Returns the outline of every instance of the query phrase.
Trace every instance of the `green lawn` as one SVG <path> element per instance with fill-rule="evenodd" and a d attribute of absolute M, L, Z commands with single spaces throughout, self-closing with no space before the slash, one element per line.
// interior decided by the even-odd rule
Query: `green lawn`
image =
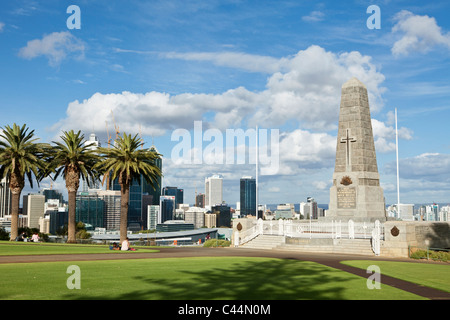
<path fill-rule="evenodd" d="M 193 300 L 228 299 L 239 300 L 282 299 L 286 300 L 303 299 L 382 299 L 386 300 L 399 299 L 420 299 L 421 297 L 387 286 L 382 285 L 380 290 L 369 290 L 366 286 L 366 279 L 313 262 L 270 258 L 222 257 L 198 257 L 188 258 L 129 259 L 124 260 L 29 263 L 6 264 L 0 265 L 0 273 L 2 277 L 0 284 L 0 299 L 114 299 Z M 71 274 L 66 273 L 69 265 L 77 265 L 80 269 L 80 279 L 81 289 L 68 289 L 66 283 Z"/>
<path fill-rule="evenodd" d="M 99 245 L 77 244 L 66 244 L 44 243 L 18 242 L 0 241 L 0 256 L 11 255 L 33 255 L 56 254 L 80 254 L 91 253 L 95 254 L 98 253 L 129 254 L 134 252 L 126 251 L 116 251 L 110 250 L 108 245 Z M 147 248 L 143 249 L 146 252 L 156 252 L 159 250 L 152 250 Z M 143 251 L 138 249 L 140 253 Z"/>
<path fill-rule="evenodd" d="M 377 265 L 380 269 L 382 277 L 383 274 L 414 283 L 442 290 L 450 293 L 450 264 L 434 264 L 407 262 L 378 261 L 362 260 L 356 260 L 354 261 L 342 261 L 341 263 L 363 269 L 367 269 L 368 266 L 373 265 Z"/>

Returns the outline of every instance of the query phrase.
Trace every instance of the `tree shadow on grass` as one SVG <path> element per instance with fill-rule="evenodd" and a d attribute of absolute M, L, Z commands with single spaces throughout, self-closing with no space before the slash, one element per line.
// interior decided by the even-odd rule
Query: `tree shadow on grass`
<path fill-rule="evenodd" d="M 345 282 L 355 280 L 347 274 L 325 266 L 311 262 L 280 259 L 239 262 L 239 260 L 229 265 L 209 269 L 204 267 L 199 270 L 185 270 L 182 266 L 182 259 L 180 263 L 179 278 L 170 278 L 152 277 L 151 273 L 147 276 L 133 276 L 132 279 L 139 281 L 139 288 L 129 290 L 124 288 L 126 292 L 113 296 L 79 296 L 78 299 L 102 299 L 135 300 L 143 299 L 158 300 L 210 300 L 214 299 L 227 300 L 282 300 L 311 299 L 320 300 L 331 299 L 335 300 L 344 299 Z M 205 264 L 209 263 L 206 258 Z"/>

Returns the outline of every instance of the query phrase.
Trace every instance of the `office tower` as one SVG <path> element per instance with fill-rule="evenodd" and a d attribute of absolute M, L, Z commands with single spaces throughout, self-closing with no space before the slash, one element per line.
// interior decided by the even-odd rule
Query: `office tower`
<path fill-rule="evenodd" d="M 10 215 L 11 211 L 11 199 L 12 195 L 11 191 L 9 187 L 9 180 L 5 178 L 4 178 L 0 180 L 0 218 L 7 216 L 5 215 Z"/>
<path fill-rule="evenodd" d="M 309 216 L 309 207 L 305 202 L 301 202 L 299 208 L 300 214 L 300 218 L 303 219 L 307 219 Z"/>
<path fill-rule="evenodd" d="M 23 196 L 23 209 L 22 213 L 28 217 L 27 227 L 32 228 L 39 228 L 39 218 L 44 217 L 45 203 L 45 196 L 40 194 L 29 194 Z"/>
<path fill-rule="evenodd" d="M 318 219 L 319 215 L 318 214 L 318 206 L 316 201 L 312 197 L 308 197 L 307 200 L 307 206 L 309 206 L 309 210 L 312 219 Z"/>
<path fill-rule="evenodd" d="M 215 214 L 210 213 L 206 213 L 205 216 L 205 224 L 206 228 L 215 228 L 217 225 L 217 215 Z"/>
<path fill-rule="evenodd" d="M 142 196 L 142 227 L 143 229 L 147 229 L 148 221 L 148 206 L 154 205 L 153 204 L 153 195 L 145 194 L 143 195 Z"/>
<path fill-rule="evenodd" d="M 160 210 L 157 223 L 159 223 L 157 224 L 163 223 L 168 220 L 173 220 L 175 213 L 175 196 L 160 196 Z"/>
<path fill-rule="evenodd" d="M 120 230 L 120 214 L 121 196 L 119 191 L 107 190 L 100 190 L 96 192 L 96 193 L 99 198 L 103 200 L 104 204 L 104 220 L 103 225 L 106 230 Z"/>
<path fill-rule="evenodd" d="M 199 193 L 201 194 L 197 194 L 196 197 L 195 202 L 195 206 L 199 208 L 205 208 L 205 194 Z"/>
<path fill-rule="evenodd" d="M 175 204 L 177 210 L 181 204 L 183 204 L 184 198 L 184 191 L 183 189 L 179 189 L 176 187 L 165 187 L 163 188 L 163 192 L 162 194 L 166 196 L 174 196 L 175 198 Z"/>
<path fill-rule="evenodd" d="M 148 214 L 147 221 L 147 230 L 152 230 L 156 229 L 158 218 L 160 211 L 160 206 L 158 205 L 149 205 L 147 210 Z"/>
<path fill-rule="evenodd" d="M 104 215 L 105 207 L 104 200 L 96 194 L 87 195 L 81 194 L 76 196 L 76 222 L 83 222 L 88 227 L 92 226 L 95 230 L 96 227 L 104 228 Z"/>
<path fill-rule="evenodd" d="M 162 178 L 158 177 L 156 182 L 155 185 L 155 189 L 154 189 L 150 186 L 148 187 L 146 191 L 148 194 L 153 196 L 152 205 L 159 205 L 160 203 L 160 199 L 162 187 Z M 155 164 L 161 171 L 162 173 L 162 159 L 160 158 L 155 160 Z M 153 144 L 152 147 L 149 149 L 151 152 L 158 153 L 157 149 Z"/>
<path fill-rule="evenodd" d="M 214 206 L 218 204 L 222 204 L 223 198 L 223 178 L 218 175 L 213 175 L 213 176 L 205 179 L 205 206 L 209 206 L 210 207 Z"/>
<path fill-rule="evenodd" d="M 42 192 L 45 197 L 45 202 L 47 202 L 50 200 L 59 200 L 59 204 L 62 205 L 63 203 L 63 197 L 62 193 L 57 190 L 46 188 L 42 190 Z"/>
<path fill-rule="evenodd" d="M 256 216 L 256 180 L 251 177 L 242 177 L 240 180 L 240 214 L 244 216 L 251 215 Z"/>
<path fill-rule="evenodd" d="M 91 133 L 88 140 L 85 141 L 84 144 L 87 148 L 91 150 L 95 150 L 100 147 L 101 147 L 101 143 L 100 143 L 98 138 L 95 133 Z M 98 180 L 94 181 L 92 181 L 90 189 L 100 189 L 100 184 L 102 183 Z M 82 186 L 82 191 L 83 193 L 87 193 L 89 188 L 86 182 L 83 179 Z"/>
<path fill-rule="evenodd" d="M 59 230 L 68 224 L 68 213 L 67 208 L 63 208 L 61 207 L 57 209 L 59 210 L 51 210 L 49 214 L 50 218 L 50 222 L 49 229 L 50 234 L 57 234 L 58 230 Z"/>
<path fill-rule="evenodd" d="M 217 220 L 216 226 L 219 227 L 231 227 L 231 208 L 226 204 L 218 204 L 220 205 L 213 206 L 211 210 L 213 214 L 215 214 L 217 218 L 216 222 Z"/>
<path fill-rule="evenodd" d="M 194 228 L 200 228 L 204 226 L 205 226 L 205 214 L 206 210 L 204 208 L 198 207 L 191 207 L 186 211 L 185 212 L 185 221 L 186 223 L 190 223 L 194 225 Z"/>

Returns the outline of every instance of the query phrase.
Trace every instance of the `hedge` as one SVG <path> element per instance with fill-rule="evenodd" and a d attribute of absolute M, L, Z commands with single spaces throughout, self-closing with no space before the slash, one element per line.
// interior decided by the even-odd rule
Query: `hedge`
<path fill-rule="evenodd" d="M 231 244 L 231 242 L 226 240 L 212 239 L 205 241 L 204 245 L 202 246 L 207 247 L 229 247 Z"/>

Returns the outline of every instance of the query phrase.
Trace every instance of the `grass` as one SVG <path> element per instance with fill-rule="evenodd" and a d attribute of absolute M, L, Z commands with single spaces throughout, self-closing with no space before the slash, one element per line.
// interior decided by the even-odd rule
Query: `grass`
<path fill-rule="evenodd" d="M 117 254 L 121 253 L 126 254 L 133 252 L 127 251 L 116 251 L 110 250 L 108 245 L 99 245 L 77 244 L 68 244 L 46 243 L 18 242 L 2 241 L 0 243 L 0 256 L 17 255 L 35 255 L 58 254 L 84 254 L 88 253 L 92 254 L 105 253 L 113 253 Z M 145 252 L 156 252 L 159 250 L 150 250 L 149 247 L 145 247 Z"/>
<path fill-rule="evenodd" d="M 440 264 L 434 264 L 407 262 L 378 261 L 362 260 L 358 260 L 356 261 L 342 261 L 341 263 L 363 269 L 367 269 L 368 266 L 372 265 L 376 265 L 380 268 L 381 276 L 384 274 L 393 277 L 421 285 L 445 291 L 450 293 L 450 265 Z"/>
<path fill-rule="evenodd" d="M 122 260 L 86 261 L 7 264 L 0 265 L 0 272 L 3 276 L 0 285 L 0 299 L 6 300 L 98 299 L 124 300 L 128 299 L 177 300 L 210 300 L 215 299 L 228 300 L 286 300 L 307 299 L 324 300 L 331 299 L 335 300 L 380 299 L 384 300 L 401 299 L 422 299 L 420 297 L 392 287 L 382 285 L 380 290 L 369 290 L 366 286 L 367 279 L 313 262 L 286 259 L 235 257 L 196 257 L 191 258 L 126 259 Z M 69 265 L 78 265 L 81 272 L 80 279 L 81 289 L 68 290 L 66 283 L 71 274 L 66 273 Z"/>

